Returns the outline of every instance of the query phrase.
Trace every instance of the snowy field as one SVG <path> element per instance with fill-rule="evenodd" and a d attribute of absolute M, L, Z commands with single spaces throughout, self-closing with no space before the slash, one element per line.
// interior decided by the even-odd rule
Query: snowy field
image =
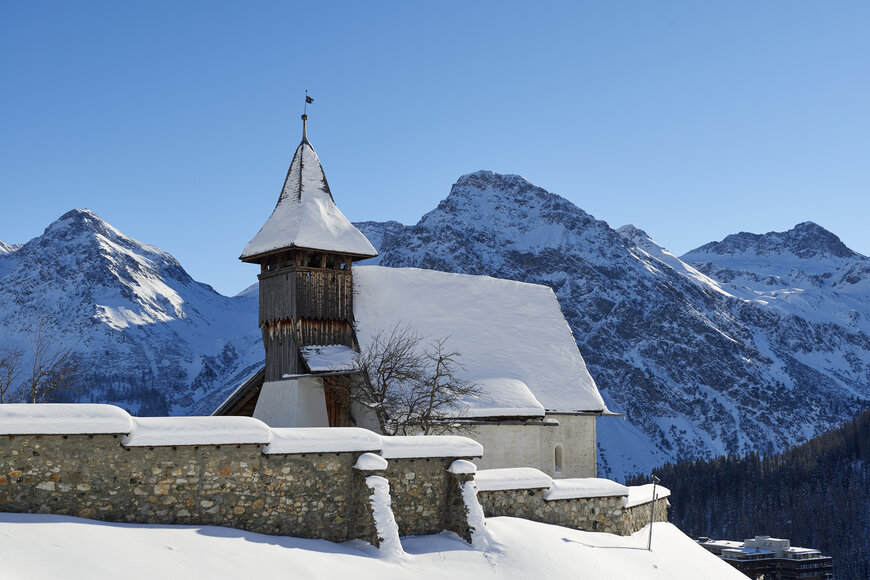
<path fill-rule="evenodd" d="M 0 576 L 6 580 L 83 579 L 221 578 L 351 578 L 355 580 L 472 578 L 583 578 L 587 580 L 660 578 L 665 579 L 746 579 L 741 574 L 702 548 L 670 524 L 655 524 L 652 551 L 647 551 L 647 528 L 630 537 L 579 531 L 512 518 L 489 518 L 487 522 L 492 544 L 481 552 L 452 534 L 403 538 L 405 554 L 386 559 L 365 542 L 337 544 L 325 541 L 271 536 L 218 527 L 111 524 L 64 516 L 0 513 Z"/>

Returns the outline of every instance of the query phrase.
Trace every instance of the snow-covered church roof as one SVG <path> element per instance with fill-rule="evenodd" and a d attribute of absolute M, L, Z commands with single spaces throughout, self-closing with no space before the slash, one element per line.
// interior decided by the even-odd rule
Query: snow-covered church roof
<path fill-rule="evenodd" d="M 377 257 L 377 252 L 368 240 L 342 213 L 335 204 L 319 159 L 314 149 L 308 141 L 303 128 L 303 138 L 292 159 L 279 200 L 273 212 L 257 234 L 245 247 L 240 259 L 250 261 L 278 250 L 289 248 L 299 248 L 328 251 L 362 257 Z"/>
<path fill-rule="evenodd" d="M 396 326 L 408 326 L 427 339 L 447 338 L 447 349 L 461 353 L 462 377 L 480 386 L 480 395 L 469 403 L 469 417 L 526 416 L 543 415 L 543 411 L 560 412 L 609 412 L 584 362 L 554 294 L 549 287 L 488 277 L 410 268 L 388 268 L 376 266 L 359 266 L 354 268 L 355 290 L 354 313 L 360 346 L 364 349 L 379 331 L 387 331 Z"/>

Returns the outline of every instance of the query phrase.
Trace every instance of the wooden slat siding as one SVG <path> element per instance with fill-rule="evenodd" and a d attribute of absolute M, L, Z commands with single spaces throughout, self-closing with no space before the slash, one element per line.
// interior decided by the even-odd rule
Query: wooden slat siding
<path fill-rule="evenodd" d="M 252 396 L 245 401 L 243 405 L 230 414 L 237 416 L 242 416 L 253 417 L 261 388 L 260 386 Z"/>
<path fill-rule="evenodd" d="M 353 330 L 352 325 L 346 321 L 313 320 L 303 319 L 296 324 L 296 337 L 299 344 L 304 345 L 329 345 L 333 344 L 349 346 L 353 347 Z"/>
<path fill-rule="evenodd" d="M 353 327 L 353 282 L 351 268 L 353 258 L 345 255 L 294 250 L 267 257 L 259 275 L 259 322 L 266 352 L 266 381 L 280 380 L 285 374 L 298 374 L 306 371 L 297 348 L 306 345 L 324 345 L 339 344 L 353 347 L 355 343 Z"/>
<path fill-rule="evenodd" d="M 292 325 L 280 324 L 264 326 L 262 330 L 266 353 L 266 381 L 274 381 L 281 380 L 285 374 L 299 374 L 301 370 L 298 349 L 295 342 Z"/>
<path fill-rule="evenodd" d="M 259 314 L 261 324 L 276 320 L 290 320 L 299 318 L 352 321 L 352 273 L 346 270 L 324 270 L 296 267 L 290 267 L 266 272 L 260 275 L 260 291 Z"/>
<path fill-rule="evenodd" d="M 341 377 L 325 376 L 323 379 L 325 398 L 329 427 L 349 427 L 354 426 L 352 419 L 347 410 L 346 400 L 346 396 L 342 396 L 341 392 L 337 391 L 332 388 L 335 383 L 340 380 L 350 380 L 346 377 Z"/>
<path fill-rule="evenodd" d="M 259 318 L 261 324 L 279 320 L 291 320 L 297 317 L 296 306 L 296 293 L 295 274 L 291 268 L 276 271 L 272 271 L 260 276 Z"/>
<path fill-rule="evenodd" d="M 348 321 L 352 320 L 352 273 L 342 270 L 320 270 L 304 268 L 299 268 L 296 272 L 295 286 L 298 298 L 296 304 L 298 317 L 306 319 L 342 320 Z"/>

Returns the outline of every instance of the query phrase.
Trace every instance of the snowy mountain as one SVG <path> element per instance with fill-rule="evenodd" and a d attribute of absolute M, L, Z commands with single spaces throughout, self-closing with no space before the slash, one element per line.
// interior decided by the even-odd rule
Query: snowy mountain
<path fill-rule="evenodd" d="M 222 392 L 252 365 L 263 360 L 256 320 L 257 296 L 224 297 L 208 286 L 194 281 L 173 257 L 162 250 L 127 237 L 88 210 L 72 210 L 47 227 L 44 234 L 0 257 L 0 348 L 17 348 L 31 358 L 30 338 L 41 323 L 53 349 L 71 349 L 78 353 L 87 371 L 87 386 L 82 392 L 62 395 L 68 399 L 116 403 L 141 414 L 202 412 L 208 410 L 216 392 Z"/>
<path fill-rule="evenodd" d="M 795 314 L 818 323 L 829 323 L 860 330 L 870 335 L 870 259 L 849 249 L 834 234 L 811 222 L 804 222 L 785 232 L 772 232 L 762 235 L 742 233 L 732 235 L 719 242 L 709 243 L 684 255 L 682 259 L 722 283 L 728 292 L 747 300 L 761 304 L 784 314 Z"/>
<path fill-rule="evenodd" d="M 610 409 L 626 414 L 626 419 L 604 418 L 598 421 L 601 474 L 618 478 L 678 458 L 786 449 L 852 418 L 870 399 L 870 263 L 821 227 L 806 222 L 785 233 L 737 234 L 677 258 L 633 225 L 615 230 L 571 203 L 516 176 L 479 172 L 461 177 L 444 200 L 412 227 L 389 221 L 355 224 L 382 253 L 375 261 L 385 266 L 409 266 L 492 276 L 544 284 L 554 289 L 588 366 Z M 257 327 L 257 287 L 228 298 L 195 281 L 167 252 L 129 238 L 86 210 L 73 210 L 49 226 L 43 235 L 0 254 L 0 347 L 30 351 L 28 337 L 41 322 L 56 347 L 77 350 L 89 370 L 87 388 L 72 399 L 118 404 L 137 414 L 208 414 L 263 360 L 263 350 Z"/>
<path fill-rule="evenodd" d="M 791 274 L 792 289 L 805 282 L 804 294 L 813 296 L 798 308 L 773 306 L 727 276 L 719 280 L 725 269 L 741 273 L 738 282 L 766 275 L 734 262 L 733 267 L 686 263 L 652 241 L 642 230 L 629 226 L 616 231 L 563 198 L 536 187 L 521 177 L 481 171 L 461 177 L 438 207 L 412 226 L 357 224 L 368 237 L 381 237 L 379 262 L 384 266 L 410 266 L 501 277 L 549 285 L 555 290 L 582 353 L 610 408 L 626 413 L 626 420 L 604 419 L 598 421 L 601 473 L 615 477 L 679 458 L 759 451 L 775 452 L 820 433 L 855 415 L 870 398 L 870 341 L 863 320 L 870 308 L 870 296 L 857 291 L 870 281 L 863 266 L 867 260 L 844 247 L 832 234 L 799 232 L 755 237 L 757 243 L 728 243 L 720 253 L 706 245 L 697 256 L 744 256 L 758 248 L 771 263 Z M 816 293 L 812 275 L 823 277 L 834 260 L 841 276 L 831 276 L 829 286 L 835 294 L 848 283 L 855 293 L 839 295 L 837 306 L 828 303 L 833 294 Z M 786 255 L 807 261 L 799 272 L 776 261 Z M 788 303 L 782 291 L 776 300 Z"/>

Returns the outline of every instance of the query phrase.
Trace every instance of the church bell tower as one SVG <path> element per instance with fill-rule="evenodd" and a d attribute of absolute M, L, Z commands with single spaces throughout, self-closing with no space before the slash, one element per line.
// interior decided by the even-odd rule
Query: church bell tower
<path fill-rule="evenodd" d="M 302 139 L 294 154 L 278 201 L 271 215 L 254 238 L 246 245 L 240 259 L 245 262 L 259 264 L 259 323 L 265 348 L 265 382 L 270 383 L 306 373 L 300 349 L 317 345 L 340 345 L 354 347 L 353 320 L 353 262 L 377 256 L 377 252 L 368 240 L 341 212 L 335 204 L 318 156 L 307 138 L 307 115 L 303 115 Z"/>

